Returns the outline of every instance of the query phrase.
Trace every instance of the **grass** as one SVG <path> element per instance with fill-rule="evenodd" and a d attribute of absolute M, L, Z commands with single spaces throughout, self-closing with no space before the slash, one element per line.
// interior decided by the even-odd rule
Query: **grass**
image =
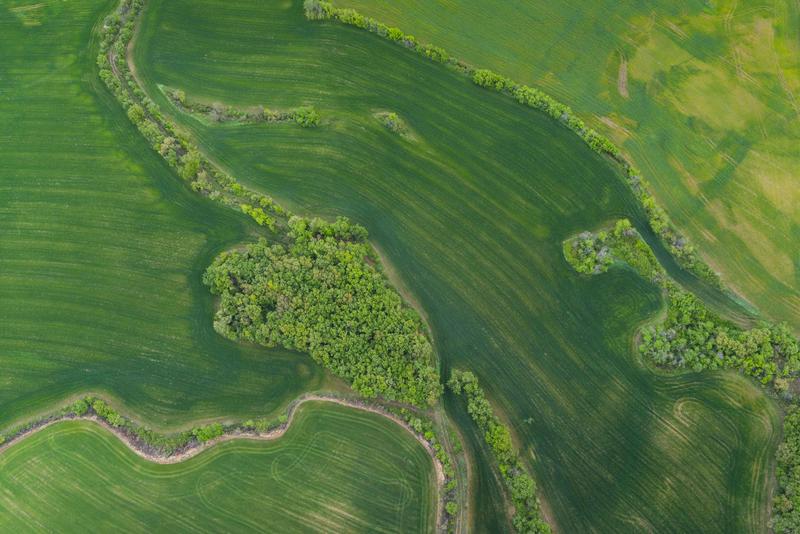
<path fill-rule="evenodd" d="M 544 117 L 375 36 L 336 24 L 305 21 L 299 2 L 150 1 L 134 53 L 138 73 L 154 98 L 193 134 L 205 151 L 246 185 L 271 194 L 294 211 L 305 214 L 348 215 L 365 225 L 415 301 L 423 307 L 444 366 L 472 368 L 513 426 L 525 459 L 533 465 L 542 494 L 559 530 L 566 532 L 617 532 L 635 529 L 683 532 L 764 531 L 772 457 L 779 430 L 777 409 L 750 381 L 730 373 L 661 375 L 648 371 L 632 356 L 631 339 L 636 327 L 661 308 L 659 292 L 630 272 L 615 272 L 591 281 L 573 273 L 562 257 L 561 244 L 566 237 L 614 218 L 630 217 L 674 276 L 687 283 L 645 228 L 644 218 L 619 176 L 575 136 Z M 317 129 L 305 130 L 286 125 L 208 125 L 178 111 L 158 92 L 158 84 L 182 88 L 190 98 L 245 108 L 265 103 L 280 109 L 312 104 L 324 119 Z M 479 528 L 505 524 L 491 472 L 481 469 L 472 514 Z M 386 129 L 372 114 L 382 108 L 397 113 L 415 134 L 414 144 Z M 477 439 L 470 439 L 472 454 L 481 454 Z"/>
<path fill-rule="evenodd" d="M 789 2 L 723 0 L 716 2 L 594 2 L 577 10 L 567 0 L 422 2 L 415 0 L 340 0 L 337 5 L 349 7 L 414 34 L 419 40 L 432 42 L 474 65 L 490 68 L 520 82 L 540 86 L 570 106 L 590 124 L 613 139 L 635 162 L 652 184 L 658 198 L 680 228 L 685 230 L 724 279 L 773 319 L 789 321 L 800 330 L 800 194 L 796 184 L 800 161 L 797 151 L 800 78 L 799 5 Z"/>
<path fill-rule="evenodd" d="M 115 6 L 114 2 L 79 0 L 70 2 L 46 2 L 23 13 L 36 17 L 36 25 L 19 19 L 18 13 L 0 6 L 0 91 L 4 102 L 0 114 L 4 172 L 0 173 L 0 341 L 0 428 L 62 403 L 65 397 L 90 391 L 114 398 L 120 407 L 153 425 L 170 427 L 222 416 L 252 417 L 275 412 L 303 391 L 320 387 L 325 377 L 309 357 L 285 351 L 267 351 L 222 340 L 212 329 L 213 300 L 199 278 L 217 253 L 251 237 L 253 230 L 245 219 L 191 193 L 146 144 L 96 77 L 92 28 Z"/>
<path fill-rule="evenodd" d="M 382 416 L 326 403 L 309 403 L 300 407 L 286 435 L 272 442 L 234 441 L 223 443 L 183 463 L 159 466 L 135 455 L 106 430 L 90 422 L 66 422 L 51 426 L 0 455 L 0 507 L 9 513 L 0 514 L 0 531 L 33 530 L 71 532 L 114 530 L 123 525 L 126 532 L 180 531 L 225 532 L 264 530 L 286 532 L 431 532 L 434 526 L 433 466 L 429 455 L 411 434 Z"/>

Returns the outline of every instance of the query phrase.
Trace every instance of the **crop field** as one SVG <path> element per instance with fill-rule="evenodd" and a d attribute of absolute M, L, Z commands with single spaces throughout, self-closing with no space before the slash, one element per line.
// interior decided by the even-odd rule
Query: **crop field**
<path fill-rule="evenodd" d="M 125 524 L 125 532 L 181 531 L 186 532 L 225 532 L 264 530 L 275 532 L 430 532 L 433 526 L 433 468 L 429 455 L 410 433 L 381 416 L 327 403 L 309 403 L 300 407 L 287 433 L 273 442 L 239 441 L 223 443 L 181 464 L 155 465 L 135 455 L 105 429 L 93 423 L 73 421 L 55 424 L 0 455 L 0 510 L 0 531 L 34 530 L 67 532 L 108 531 Z"/>
<path fill-rule="evenodd" d="M 18 12 L 0 5 L 0 96 L 0 131 L 3 165 L 0 174 L 0 419 L 0 430 L 16 419 L 23 419 L 63 401 L 69 395 L 93 391 L 117 399 L 117 404 L 154 425 L 181 425 L 212 417 L 253 416 L 275 412 L 303 391 L 321 386 L 323 372 L 305 355 L 251 348 L 225 341 L 212 330 L 213 301 L 199 277 L 218 252 L 247 238 L 246 220 L 188 192 L 161 159 L 150 149 L 97 78 L 92 29 L 116 3 L 81 0 L 68 2 L 46 2 Z"/>
<path fill-rule="evenodd" d="M 154 0 L 149 2 L 133 52 L 137 73 L 160 106 L 191 131 L 204 151 L 246 185 L 272 195 L 300 214 L 348 215 L 367 227 L 408 297 L 423 309 L 444 367 L 463 366 L 476 371 L 491 397 L 512 424 L 556 526 L 563 532 L 765 532 L 773 455 L 780 430 L 777 408 L 750 381 L 730 373 L 660 375 L 647 369 L 632 356 L 631 339 L 636 327 L 659 312 L 662 305 L 657 289 L 621 269 L 589 280 L 572 272 L 562 256 L 561 241 L 573 234 L 617 217 L 629 217 L 647 238 L 644 218 L 619 175 L 572 134 L 541 115 L 373 35 L 333 23 L 306 21 L 299 2 Z M 320 114 L 320 126 L 310 130 L 290 124 L 213 124 L 179 112 L 159 90 L 159 85 L 182 89 L 194 100 L 248 108 L 260 105 L 277 110 L 312 104 Z M 483 472 L 475 500 L 488 508 L 471 513 L 491 524 L 503 524 L 491 502 L 491 479 Z M 396 113 L 410 133 L 400 135 L 375 118 L 382 113 Z M 421 34 L 412 23 L 405 30 Z"/>
<path fill-rule="evenodd" d="M 633 160 L 655 187 L 656 195 L 680 228 L 684 229 L 726 281 L 773 319 L 785 321 L 800 329 L 800 189 L 795 181 L 800 170 L 798 111 L 800 84 L 800 6 L 792 1 L 736 0 L 675 2 L 597 1 L 580 5 L 564 0 L 419 1 L 415 0 L 342 0 L 336 3 L 412 32 L 419 40 L 433 42 L 468 62 L 542 88 L 569 105 L 585 120 L 614 140 Z"/>

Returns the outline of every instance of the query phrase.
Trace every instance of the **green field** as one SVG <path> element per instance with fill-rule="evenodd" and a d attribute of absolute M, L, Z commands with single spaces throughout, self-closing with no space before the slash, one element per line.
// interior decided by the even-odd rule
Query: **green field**
<path fill-rule="evenodd" d="M 565 0 L 422 1 L 416 0 L 339 0 L 335 4 L 352 8 L 445 48 L 452 54 L 468 62 L 542 88 L 572 107 L 582 118 L 615 141 L 632 159 L 654 186 L 656 196 L 681 229 L 686 231 L 715 268 L 722 272 L 724 280 L 773 319 L 787 321 L 800 330 L 800 189 L 797 185 L 800 163 L 798 152 L 800 100 L 800 4 L 786 0 L 735 0 L 674 2 L 598 1 L 577 6 Z"/>
<path fill-rule="evenodd" d="M 113 1 L 44 2 L 26 10 L 13 11 L 20 1 L 0 5 L 0 96 L 0 134 L 4 151 L 0 182 L 0 428 L 62 402 L 69 395 L 91 391 L 116 399 L 117 406 L 155 425 L 181 425 L 211 417 L 254 416 L 275 412 L 303 391 L 320 387 L 324 374 L 308 357 L 284 351 L 268 351 L 227 342 L 212 330 L 213 301 L 199 278 L 218 252 L 252 237 L 246 218 L 220 208 L 190 192 L 143 140 L 97 77 L 92 28 L 117 5 Z"/>
<path fill-rule="evenodd" d="M 228 441 L 182 463 L 159 466 L 137 456 L 108 431 L 93 423 L 72 421 L 56 424 L 0 454 L 0 531 L 43 531 L 76 532 L 117 530 L 124 525 L 125 532 L 179 531 L 184 532 L 256 531 L 289 532 L 431 532 L 434 524 L 433 466 L 429 455 L 410 433 L 382 416 L 326 403 L 309 403 L 299 408 L 286 435 L 272 442 Z"/>
<path fill-rule="evenodd" d="M 472 368 L 515 429 L 526 459 L 531 459 L 546 506 L 561 532 L 654 530 L 661 532 L 765 532 L 772 456 L 780 432 L 777 409 L 753 384 L 731 373 L 655 375 L 632 357 L 631 340 L 635 327 L 655 314 L 662 306 L 658 291 L 629 272 L 617 271 L 592 280 L 574 274 L 562 257 L 561 242 L 572 234 L 618 217 L 629 217 L 662 256 L 626 186 L 605 161 L 587 149 L 577 137 L 544 117 L 373 35 L 336 24 L 306 21 L 299 2 L 150 1 L 134 51 L 137 73 L 157 102 L 190 130 L 211 157 L 247 185 L 270 194 L 300 214 L 348 215 L 366 226 L 410 298 L 424 309 L 443 365 Z M 318 129 L 302 129 L 286 124 L 215 125 L 178 112 L 160 93 L 158 84 L 183 89 L 190 98 L 246 108 L 259 105 L 280 109 L 313 104 L 323 118 Z M 492 496 L 490 473 L 482 470 L 475 498 L 478 528 L 503 522 Z M 396 112 L 414 135 L 399 136 L 375 118 L 381 112 Z"/>

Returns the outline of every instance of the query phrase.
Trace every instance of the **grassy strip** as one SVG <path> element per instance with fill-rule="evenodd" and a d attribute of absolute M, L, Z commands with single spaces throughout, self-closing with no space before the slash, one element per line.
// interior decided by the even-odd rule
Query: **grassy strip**
<path fill-rule="evenodd" d="M 786 324 L 767 324 L 745 331 L 718 316 L 710 310 L 694 295 L 686 291 L 669 279 L 650 248 L 627 220 L 623 218 L 611 228 L 593 233 L 586 232 L 564 243 L 564 253 L 567 260 L 577 271 L 586 274 L 597 274 L 607 271 L 609 267 L 618 262 L 628 265 L 645 278 L 652 281 L 664 290 L 668 308 L 667 318 L 662 324 L 646 328 L 642 333 L 642 342 L 639 347 L 641 354 L 661 366 L 687 368 L 697 371 L 709 369 L 736 369 L 759 380 L 763 385 L 770 385 L 781 393 L 787 390 L 790 380 L 800 375 L 800 347 Z"/>
<path fill-rule="evenodd" d="M 187 98 L 183 90 L 170 88 L 162 88 L 164 94 L 171 100 L 174 105 L 184 112 L 205 117 L 214 122 L 233 122 L 245 124 L 250 123 L 258 123 L 293 122 L 302 127 L 308 128 L 315 127 L 319 124 L 320 116 L 312 106 L 303 106 L 293 109 L 284 111 L 272 110 L 263 106 L 247 111 L 218 103 L 208 104 Z"/>
<path fill-rule="evenodd" d="M 350 379 L 354 390 L 368 397 L 382 395 L 390 399 L 417 405 L 433 404 L 442 390 L 430 341 L 421 333 L 421 321 L 387 282 L 379 269 L 372 267 L 367 261 L 377 264 L 377 256 L 367 242 L 367 230 L 342 219 L 330 224 L 318 219 L 310 220 L 294 216 L 266 195 L 249 191 L 209 161 L 188 137 L 171 124 L 138 84 L 127 63 L 127 49 L 134 33 L 136 20 L 144 5 L 144 0 L 122 0 L 116 12 L 104 20 L 98 64 L 101 78 L 111 90 L 141 133 L 175 170 L 198 191 L 248 215 L 289 245 L 289 250 L 304 258 L 299 262 L 281 262 L 280 245 L 271 248 L 261 243 L 249 249 L 262 253 L 246 255 L 242 262 L 236 254 L 223 254 L 206 276 L 206 280 L 215 292 L 226 295 L 214 327 L 229 338 L 255 341 L 268 346 L 280 344 L 288 348 L 308 351 L 317 361 L 338 375 Z M 240 287 L 241 270 L 235 278 L 216 276 L 235 262 L 253 278 L 258 277 L 265 284 L 256 288 Z M 285 286 L 274 291 L 262 274 L 281 271 Z M 352 298 L 354 291 L 376 306 L 363 306 Z M 316 113 L 302 113 L 300 122 L 316 122 Z M 324 292 L 326 299 L 320 300 L 308 287 Z M 370 314 L 381 308 L 377 318 Z M 352 324 L 360 325 L 354 334 Z M 294 285 L 300 278 L 306 283 Z M 354 277 L 354 271 L 364 276 Z"/>
<path fill-rule="evenodd" d="M 723 289 L 721 278 L 700 257 L 696 250 L 674 225 L 664 210 L 657 204 L 648 184 L 641 175 L 640 171 L 628 162 L 616 145 L 595 130 L 589 127 L 567 106 L 538 89 L 523 85 L 486 69 L 476 69 L 434 45 L 419 43 L 414 36 L 347 8 L 339 8 L 324 0 L 304 0 L 305 15 L 312 20 L 334 20 L 366 30 L 416 52 L 434 61 L 448 65 L 470 78 L 476 85 L 511 96 L 524 105 L 544 112 L 577 134 L 595 152 L 608 156 L 621 166 L 631 190 L 646 212 L 650 226 L 674 256 L 682 267 L 718 288 Z"/>
<path fill-rule="evenodd" d="M 453 370 L 448 385 L 457 396 L 463 393 L 466 397 L 468 413 L 484 435 L 484 439 L 491 449 L 498 464 L 498 468 L 509 491 L 515 508 L 513 524 L 516 531 L 522 533 L 544 534 L 551 532 L 550 526 L 542 519 L 539 501 L 536 495 L 536 483 L 527 471 L 513 447 L 510 431 L 495 414 L 474 374 L 468 371 Z"/>

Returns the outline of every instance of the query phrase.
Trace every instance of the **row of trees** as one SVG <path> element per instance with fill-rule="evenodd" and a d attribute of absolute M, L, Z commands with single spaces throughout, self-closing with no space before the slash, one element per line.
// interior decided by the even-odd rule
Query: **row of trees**
<path fill-rule="evenodd" d="M 221 171 L 208 160 L 191 141 L 187 135 L 179 130 L 163 115 L 158 107 L 147 95 L 130 72 L 126 58 L 126 51 L 134 31 L 136 20 L 143 7 L 143 0 L 122 0 L 117 10 L 105 20 L 101 32 L 100 53 L 97 58 L 101 78 L 118 100 L 132 122 L 152 146 L 177 172 L 181 177 L 191 183 L 193 189 L 251 216 L 259 224 L 275 230 L 288 219 L 289 214 L 268 196 L 245 189 L 231 176 Z M 312 108 L 295 110 L 295 121 L 304 126 L 311 126 L 318 122 L 318 116 Z M 175 98 L 186 100 L 185 95 L 178 93 Z"/>
<path fill-rule="evenodd" d="M 338 8 L 323 0 L 305 0 L 304 6 L 307 17 L 312 20 L 331 19 L 369 31 L 387 39 L 394 41 L 435 61 L 447 64 L 471 78 L 476 85 L 509 95 L 522 104 L 544 112 L 577 134 L 593 151 L 610 157 L 622 166 L 629 185 L 647 214 L 650 225 L 682 266 L 694 274 L 718 287 L 723 287 L 720 278 L 699 256 L 695 249 L 671 221 L 664 210 L 658 206 L 648 184 L 642 177 L 640 172 L 627 161 L 618 147 L 607 138 L 592 128 L 588 127 L 570 108 L 539 89 L 520 84 L 511 79 L 486 69 L 476 69 L 450 55 L 443 49 L 427 44 L 419 44 L 413 36 L 362 15 L 351 9 Z"/>
<path fill-rule="evenodd" d="M 352 9 L 335 7 L 330 2 L 323 0 L 304 0 L 305 16 L 311 20 L 321 20 L 332 19 L 370 32 L 397 43 L 422 55 L 434 61 L 441 63 L 449 63 L 455 65 L 464 65 L 456 59 L 448 54 L 443 48 L 428 44 L 420 44 L 413 35 L 406 34 L 398 28 L 388 26 L 372 18 L 363 15 Z"/>
<path fill-rule="evenodd" d="M 800 406 L 792 404 L 785 415 L 783 431 L 783 441 L 777 451 L 777 461 L 776 474 L 779 490 L 773 501 L 772 529 L 777 534 L 795 534 L 800 531 Z"/>
<path fill-rule="evenodd" d="M 31 430 L 49 422 L 70 418 L 94 416 L 121 432 L 140 450 L 150 454 L 166 457 L 230 433 L 245 434 L 259 434 L 274 430 L 286 424 L 288 418 L 284 413 L 276 420 L 261 419 L 226 425 L 215 423 L 197 426 L 187 430 L 171 434 L 161 434 L 123 415 L 102 399 L 90 395 L 79 399 L 55 412 L 12 429 L 4 435 L 0 435 L 0 444 L 13 440 Z"/>
<path fill-rule="evenodd" d="M 271 244 L 263 240 L 240 251 L 227 252 L 218 257 L 204 275 L 204 281 L 221 300 L 214 324 L 217 331 L 228 338 L 250 341 L 270 347 L 281 346 L 309 353 L 317 362 L 350 381 L 354 390 L 367 397 L 379 396 L 419 406 L 433 405 L 442 390 L 432 348 L 422 331 L 422 325 L 416 313 L 404 305 L 399 294 L 388 285 L 382 273 L 365 260 L 378 261 L 366 240 L 366 230 L 341 218 L 333 223 L 294 217 L 289 222 L 289 245 Z"/>
<path fill-rule="evenodd" d="M 184 91 L 177 89 L 165 88 L 164 93 L 178 108 L 188 113 L 204 116 L 215 122 L 237 122 L 241 123 L 276 122 L 294 122 L 303 127 L 309 128 L 319 125 L 320 116 L 313 106 L 304 106 L 289 110 L 273 110 L 264 107 L 260 107 L 246 111 L 230 106 L 226 106 L 220 103 L 207 104 L 187 98 Z"/>
<path fill-rule="evenodd" d="M 611 229 L 592 233 L 586 232 L 565 242 L 564 251 L 567 260 L 579 273 L 598 274 L 605 271 L 616 261 L 627 264 L 643 277 L 656 283 L 664 290 L 668 311 L 664 323 L 644 329 L 639 349 L 642 355 L 659 365 L 691 369 L 697 371 L 709 369 L 736 369 L 759 380 L 763 384 L 771 384 L 781 393 L 788 387 L 788 379 L 800 373 L 800 346 L 786 324 L 765 324 L 749 330 L 743 330 L 715 314 L 699 299 L 669 279 L 650 248 L 626 219 L 618 221 Z"/>
<path fill-rule="evenodd" d="M 509 429 L 503 424 L 495 413 L 483 390 L 479 385 L 477 377 L 469 371 L 453 370 L 448 385 L 456 395 L 465 395 L 468 413 L 484 435 L 484 439 L 491 449 L 498 464 L 498 468 L 509 491 L 515 508 L 513 524 L 516 531 L 522 533 L 543 534 L 552 532 L 549 526 L 542 517 L 535 482 L 526 470 L 513 446 Z"/>

